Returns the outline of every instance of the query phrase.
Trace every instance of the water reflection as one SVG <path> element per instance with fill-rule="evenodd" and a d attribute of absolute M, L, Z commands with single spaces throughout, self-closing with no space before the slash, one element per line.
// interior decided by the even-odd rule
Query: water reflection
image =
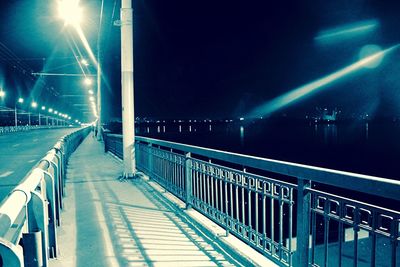
<path fill-rule="evenodd" d="M 212 127 L 210 123 L 209 128 L 210 133 L 212 131 Z"/>
<path fill-rule="evenodd" d="M 179 132 L 182 132 L 182 127 L 183 126 L 179 125 Z"/>
<path fill-rule="evenodd" d="M 328 144 L 337 143 L 338 138 L 337 131 L 337 125 L 335 124 L 315 124 L 314 127 L 314 132 L 316 137 L 321 140 L 320 138 L 322 138 L 324 144 Z"/>
<path fill-rule="evenodd" d="M 328 124 L 323 126 L 324 138 L 324 142 L 325 144 L 332 143 L 336 143 L 337 141 L 337 125 L 335 124 Z"/>
<path fill-rule="evenodd" d="M 244 146 L 244 126 L 240 126 L 240 142 L 241 146 Z"/>
<path fill-rule="evenodd" d="M 368 121 L 365 125 L 365 139 L 368 140 L 369 138 L 369 126 Z"/>

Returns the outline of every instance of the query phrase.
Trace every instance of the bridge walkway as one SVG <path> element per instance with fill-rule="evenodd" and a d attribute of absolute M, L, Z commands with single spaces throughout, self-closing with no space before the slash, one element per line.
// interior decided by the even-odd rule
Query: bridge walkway
<path fill-rule="evenodd" d="M 58 240 L 60 248 L 60 256 L 56 259 L 50 261 L 50 266 L 89 267 L 103 266 L 111 267 L 118 266 L 236 266 L 240 265 L 209 238 L 196 231 L 162 196 L 159 192 L 142 179 L 132 181 L 118 180 L 122 167 L 120 161 L 105 153 L 101 143 L 97 142 L 92 136 L 88 136 L 72 155 L 68 163 L 65 205 L 62 215 L 61 226 L 58 230 Z"/>

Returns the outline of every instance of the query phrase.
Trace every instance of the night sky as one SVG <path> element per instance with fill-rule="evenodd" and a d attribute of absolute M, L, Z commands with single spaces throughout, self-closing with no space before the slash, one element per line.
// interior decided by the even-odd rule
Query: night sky
<path fill-rule="evenodd" d="M 400 2 L 379 0 L 291 1 L 169 1 L 134 1 L 135 17 L 134 29 L 135 55 L 135 116 L 161 118 L 218 118 L 246 116 L 256 107 L 277 96 L 329 74 L 358 60 L 359 52 L 364 45 L 375 44 L 384 49 L 400 43 Z M 314 94 L 304 98 L 289 107 L 278 110 L 276 114 L 286 113 L 292 116 L 302 115 L 318 106 L 339 107 L 345 114 L 368 113 L 374 116 L 400 116 L 400 64 L 400 51 L 396 50 L 384 58 L 381 65 L 374 69 L 363 69 L 350 75 Z M 68 72 L 79 71 L 70 60 L 73 55 L 67 45 L 66 30 L 62 30 L 62 24 L 53 17 L 45 1 L 15 1 L 0 4 L 2 19 L 0 29 L 1 41 L 36 72 L 45 69 L 61 70 L 57 66 L 68 65 Z M 119 2 L 105 0 L 104 20 L 101 25 L 101 46 L 103 70 L 106 80 L 103 84 L 103 115 L 106 120 L 120 118 L 120 29 L 112 25 L 113 20 L 119 19 Z M 45 78 L 47 85 L 36 90 L 34 98 L 43 98 L 48 102 L 65 100 L 60 95 L 79 89 L 79 81 Z M 85 10 L 86 20 L 82 27 L 95 53 L 99 17 L 100 1 L 80 1 Z M 364 21 L 375 21 L 377 26 L 371 31 L 339 36 L 325 42 L 318 42 L 315 38 L 324 31 Z M 18 83 L 24 92 L 36 82 L 22 82 L 25 78 L 10 67 L 10 61 L 1 60 L 0 65 L 9 86 Z M 71 98 L 64 108 L 72 110 L 75 102 Z M 54 91 L 51 98 L 44 95 L 47 90 Z M 27 58 L 46 58 L 46 60 L 32 60 Z M 54 59 L 48 62 L 52 50 Z M 16 77 L 10 82 L 10 76 Z"/>

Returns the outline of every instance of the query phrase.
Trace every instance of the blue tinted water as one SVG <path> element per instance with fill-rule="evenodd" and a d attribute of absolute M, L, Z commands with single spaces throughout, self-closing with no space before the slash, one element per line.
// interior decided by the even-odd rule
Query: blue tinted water
<path fill-rule="evenodd" d="M 141 124 L 136 130 L 137 134 L 154 138 L 222 150 L 263 157 L 353 172 L 395 179 L 399 178 L 398 171 L 400 152 L 400 124 L 393 122 L 366 122 L 327 124 L 316 124 L 307 122 L 289 121 L 285 122 L 267 121 L 252 122 L 212 123 L 201 123 L 181 124 L 177 123 L 163 124 Z"/>

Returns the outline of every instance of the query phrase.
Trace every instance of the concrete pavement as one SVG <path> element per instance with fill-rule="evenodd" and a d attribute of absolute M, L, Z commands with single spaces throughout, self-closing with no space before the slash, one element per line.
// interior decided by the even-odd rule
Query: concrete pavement
<path fill-rule="evenodd" d="M 104 153 L 102 145 L 89 135 L 69 160 L 65 205 L 62 215 L 62 224 L 58 231 L 60 255 L 57 259 L 50 261 L 50 266 L 54 267 L 121 266 L 237 266 L 237 262 L 207 239 L 191 228 L 170 206 L 163 202 L 159 193 L 141 179 L 133 181 L 120 181 L 117 177 L 121 174 L 122 164 L 110 155 Z"/>

